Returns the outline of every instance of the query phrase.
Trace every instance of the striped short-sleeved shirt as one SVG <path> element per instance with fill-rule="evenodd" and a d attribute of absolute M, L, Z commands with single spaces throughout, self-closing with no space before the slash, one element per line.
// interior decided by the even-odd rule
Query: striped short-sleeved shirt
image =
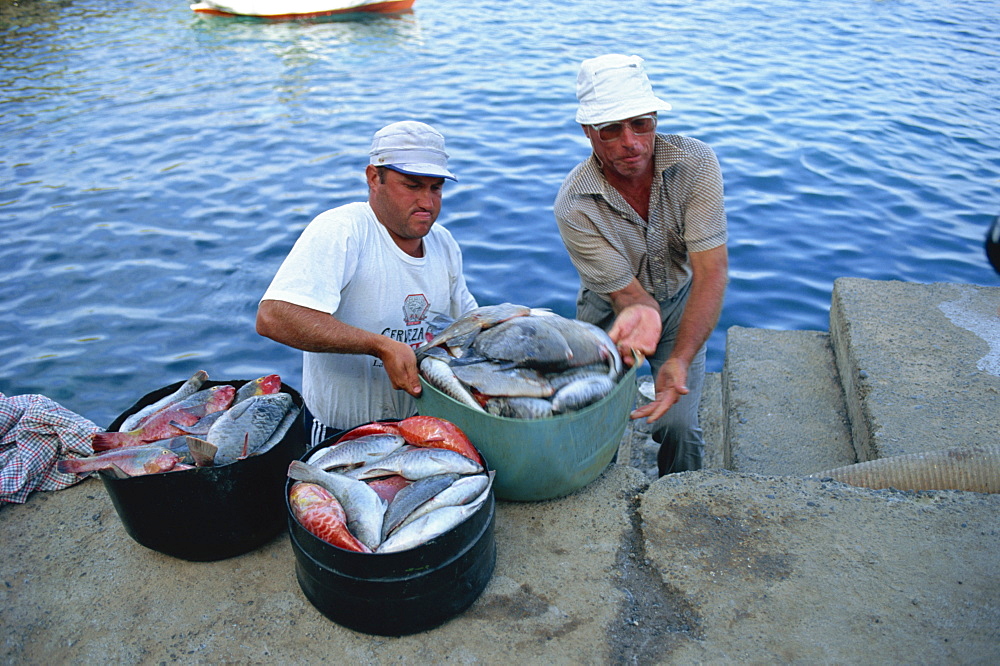
<path fill-rule="evenodd" d="M 564 182 L 556 198 L 554 212 L 562 239 L 580 276 L 582 286 L 603 296 L 626 287 L 635 276 L 647 292 L 659 301 L 674 296 L 690 279 L 691 271 L 688 253 L 710 250 L 727 243 L 727 228 L 721 171 L 715 152 L 705 143 L 689 137 L 658 134 L 655 139 L 654 170 L 662 177 L 654 179 L 650 198 L 649 221 L 643 220 L 604 177 L 594 156 L 577 165 Z"/>

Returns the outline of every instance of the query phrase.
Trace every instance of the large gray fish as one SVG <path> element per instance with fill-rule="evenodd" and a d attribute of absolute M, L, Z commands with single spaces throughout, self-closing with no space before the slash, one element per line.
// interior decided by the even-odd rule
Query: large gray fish
<path fill-rule="evenodd" d="M 603 363 L 594 364 L 573 368 L 557 373 L 550 373 L 545 375 L 546 380 L 551 384 L 556 391 L 573 382 L 582 379 L 590 377 L 609 377 L 609 368 L 607 364 Z"/>
<path fill-rule="evenodd" d="M 488 474 L 475 474 L 477 475 L 462 476 L 455 480 L 452 484 L 429 500 L 422 504 L 405 518 L 398 527 L 402 527 L 437 509 L 449 506 L 457 506 L 465 504 L 480 495 L 490 482 L 491 478 Z"/>
<path fill-rule="evenodd" d="M 127 432 L 139 428 L 143 422 L 153 415 L 171 405 L 186 399 L 200 389 L 203 383 L 208 379 L 208 375 L 205 371 L 199 370 L 180 387 L 176 391 L 145 407 L 126 418 L 119 429 L 120 432 Z"/>
<path fill-rule="evenodd" d="M 475 474 L 483 471 L 483 466 L 461 454 L 445 449 L 429 447 L 418 447 L 394 453 L 380 460 L 344 474 L 357 479 L 367 479 L 397 474 L 409 480 L 416 480 L 429 476 L 448 473 L 467 474 Z"/>
<path fill-rule="evenodd" d="M 265 453 L 282 441 L 301 413 L 301 408 L 293 404 L 283 418 L 269 438 L 254 453 L 254 455 L 261 455 Z"/>
<path fill-rule="evenodd" d="M 497 416 L 522 419 L 539 419 L 553 416 L 552 401 L 542 398 L 513 396 L 491 397 L 486 403 L 485 408 L 487 413 Z"/>
<path fill-rule="evenodd" d="M 419 366 L 421 374 L 428 383 L 459 402 L 477 411 L 484 411 L 480 405 L 459 380 L 451 366 L 447 362 L 432 356 L 426 356 L 420 362 Z"/>
<path fill-rule="evenodd" d="M 488 362 L 482 362 L 469 365 L 456 366 L 452 369 L 455 375 L 461 382 L 474 388 L 481 393 L 488 396 L 517 396 L 541 398 L 551 396 L 554 392 L 553 388 L 538 371 L 530 368 L 509 368 L 504 365 Z"/>
<path fill-rule="evenodd" d="M 296 460 L 289 463 L 288 476 L 293 479 L 321 485 L 332 493 L 341 504 L 347 516 L 348 528 L 355 537 L 371 549 L 375 549 L 381 541 L 382 526 L 387 503 L 367 484 L 338 473 L 324 471 L 301 461 Z"/>
<path fill-rule="evenodd" d="M 382 528 L 382 541 L 410 515 L 418 508 L 452 485 L 459 478 L 459 474 L 449 473 L 450 474 L 435 475 L 418 480 L 399 490 L 387 507 Z"/>
<path fill-rule="evenodd" d="M 256 452 L 271 436 L 293 405 L 293 399 L 289 393 L 280 392 L 275 394 L 259 395 L 251 397 L 227 410 L 210 428 L 205 438 L 219 449 L 215 459 L 216 465 L 225 465 Z"/>
<path fill-rule="evenodd" d="M 327 447 L 316 451 L 306 462 L 311 465 L 327 471 L 340 467 L 353 467 L 372 463 L 396 451 L 405 444 L 405 439 L 400 435 L 389 433 L 382 433 L 363 436 Z"/>
<path fill-rule="evenodd" d="M 573 358 L 573 351 L 559 329 L 549 323 L 551 316 L 526 316 L 509 320 L 482 331 L 472 343 L 472 349 L 477 353 L 495 361 L 507 362 L 512 365 L 540 369 L 557 369 L 569 367 Z"/>
<path fill-rule="evenodd" d="M 575 381 L 561 388 L 552 398 L 552 407 L 554 413 L 562 413 L 581 409 L 600 400 L 614 389 L 615 383 L 605 375 L 596 377 L 587 377 Z"/>
<path fill-rule="evenodd" d="M 431 347 L 442 345 L 452 348 L 467 347 L 476 334 L 480 331 L 497 325 L 512 318 L 526 316 L 531 313 L 531 309 L 524 306 L 507 303 L 478 307 L 464 314 L 431 340 L 417 349 L 416 354 L 420 357 Z"/>
<path fill-rule="evenodd" d="M 409 549 L 433 539 L 449 531 L 461 523 L 478 510 L 488 498 L 491 486 L 493 472 L 490 472 L 490 484 L 471 502 L 458 506 L 446 506 L 430 512 L 403 527 L 399 528 L 380 545 L 375 552 L 382 553 L 398 552 Z"/>

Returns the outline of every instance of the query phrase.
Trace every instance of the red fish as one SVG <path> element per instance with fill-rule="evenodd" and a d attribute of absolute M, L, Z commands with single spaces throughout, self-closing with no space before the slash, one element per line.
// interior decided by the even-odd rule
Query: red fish
<path fill-rule="evenodd" d="M 130 477 L 172 471 L 181 462 L 182 457 L 169 449 L 158 445 L 143 445 L 116 449 L 94 456 L 84 458 L 60 460 L 56 465 L 59 472 L 81 474 L 100 470 L 116 468 Z"/>
<path fill-rule="evenodd" d="M 412 482 L 400 475 L 393 475 L 368 481 L 368 485 L 375 491 L 377 495 L 388 502 L 392 502 L 398 492 Z"/>
<path fill-rule="evenodd" d="M 173 425 L 190 426 L 206 415 L 226 409 L 232 401 L 236 391 L 234 387 L 227 385 L 213 387 L 213 392 L 208 401 L 193 403 L 187 399 L 157 413 L 139 428 L 126 432 L 109 432 L 97 433 L 92 436 L 92 444 L 94 451 L 105 451 L 117 448 L 134 446 L 187 434 L 185 430 Z"/>
<path fill-rule="evenodd" d="M 248 382 L 242 386 L 237 391 L 233 403 L 236 404 L 247 398 L 258 395 L 265 395 L 277 393 L 281 390 L 282 381 L 278 374 L 270 374 Z"/>
<path fill-rule="evenodd" d="M 431 416 L 417 415 L 403 420 L 398 423 L 399 432 L 409 444 L 416 446 L 439 448 L 450 450 L 460 454 L 480 464 L 484 464 L 482 457 L 462 430 L 452 423 L 446 420 Z"/>
<path fill-rule="evenodd" d="M 296 518 L 304 528 L 317 537 L 335 546 L 352 551 L 370 553 L 371 549 L 352 535 L 347 526 L 347 516 L 341 504 L 328 490 L 316 484 L 300 482 L 293 485 L 290 491 L 289 502 Z"/>
<path fill-rule="evenodd" d="M 398 424 L 394 422 L 376 422 L 359 426 L 347 432 L 338 439 L 337 443 L 344 442 L 372 434 L 400 434 Z"/>

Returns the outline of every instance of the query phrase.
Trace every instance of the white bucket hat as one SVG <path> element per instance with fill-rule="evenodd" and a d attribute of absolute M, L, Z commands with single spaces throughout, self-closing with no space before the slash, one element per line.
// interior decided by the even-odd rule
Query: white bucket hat
<path fill-rule="evenodd" d="M 444 151 L 445 143 L 443 135 L 428 124 L 416 121 L 401 121 L 386 126 L 374 134 L 370 151 L 370 165 L 384 166 L 409 175 L 441 177 L 456 181 L 458 180 L 447 168 L 448 154 Z"/>
<path fill-rule="evenodd" d="M 636 55 L 628 56 L 617 54 L 610 54 L 583 61 L 578 74 L 577 85 L 577 95 L 579 106 L 576 115 L 576 122 L 586 125 L 622 120 L 651 112 L 671 110 L 672 106 L 654 95 L 643 64 L 644 60 Z"/>

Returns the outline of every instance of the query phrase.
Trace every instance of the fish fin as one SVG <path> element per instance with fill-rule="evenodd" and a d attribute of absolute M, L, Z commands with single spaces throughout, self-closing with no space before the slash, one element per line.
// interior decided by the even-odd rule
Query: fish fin
<path fill-rule="evenodd" d="M 196 466 L 201 467 L 214 465 L 215 458 L 218 450 L 217 446 L 211 443 L 206 440 L 190 436 L 186 436 L 187 447 Z"/>
<path fill-rule="evenodd" d="M 130 476 L 126 473 L 118 466 L 112 463 L 107 467 L 103 470 L 107 472 L 114 478 L 117 479 L 121 479 L 130 478 Z"/>
<path fill-rule="evenodd" d="M 249 433 L 246 433 L 244 439 L 243 450 L 240 459 L 244 459 L 248 457 L 249 451 Z"/>

